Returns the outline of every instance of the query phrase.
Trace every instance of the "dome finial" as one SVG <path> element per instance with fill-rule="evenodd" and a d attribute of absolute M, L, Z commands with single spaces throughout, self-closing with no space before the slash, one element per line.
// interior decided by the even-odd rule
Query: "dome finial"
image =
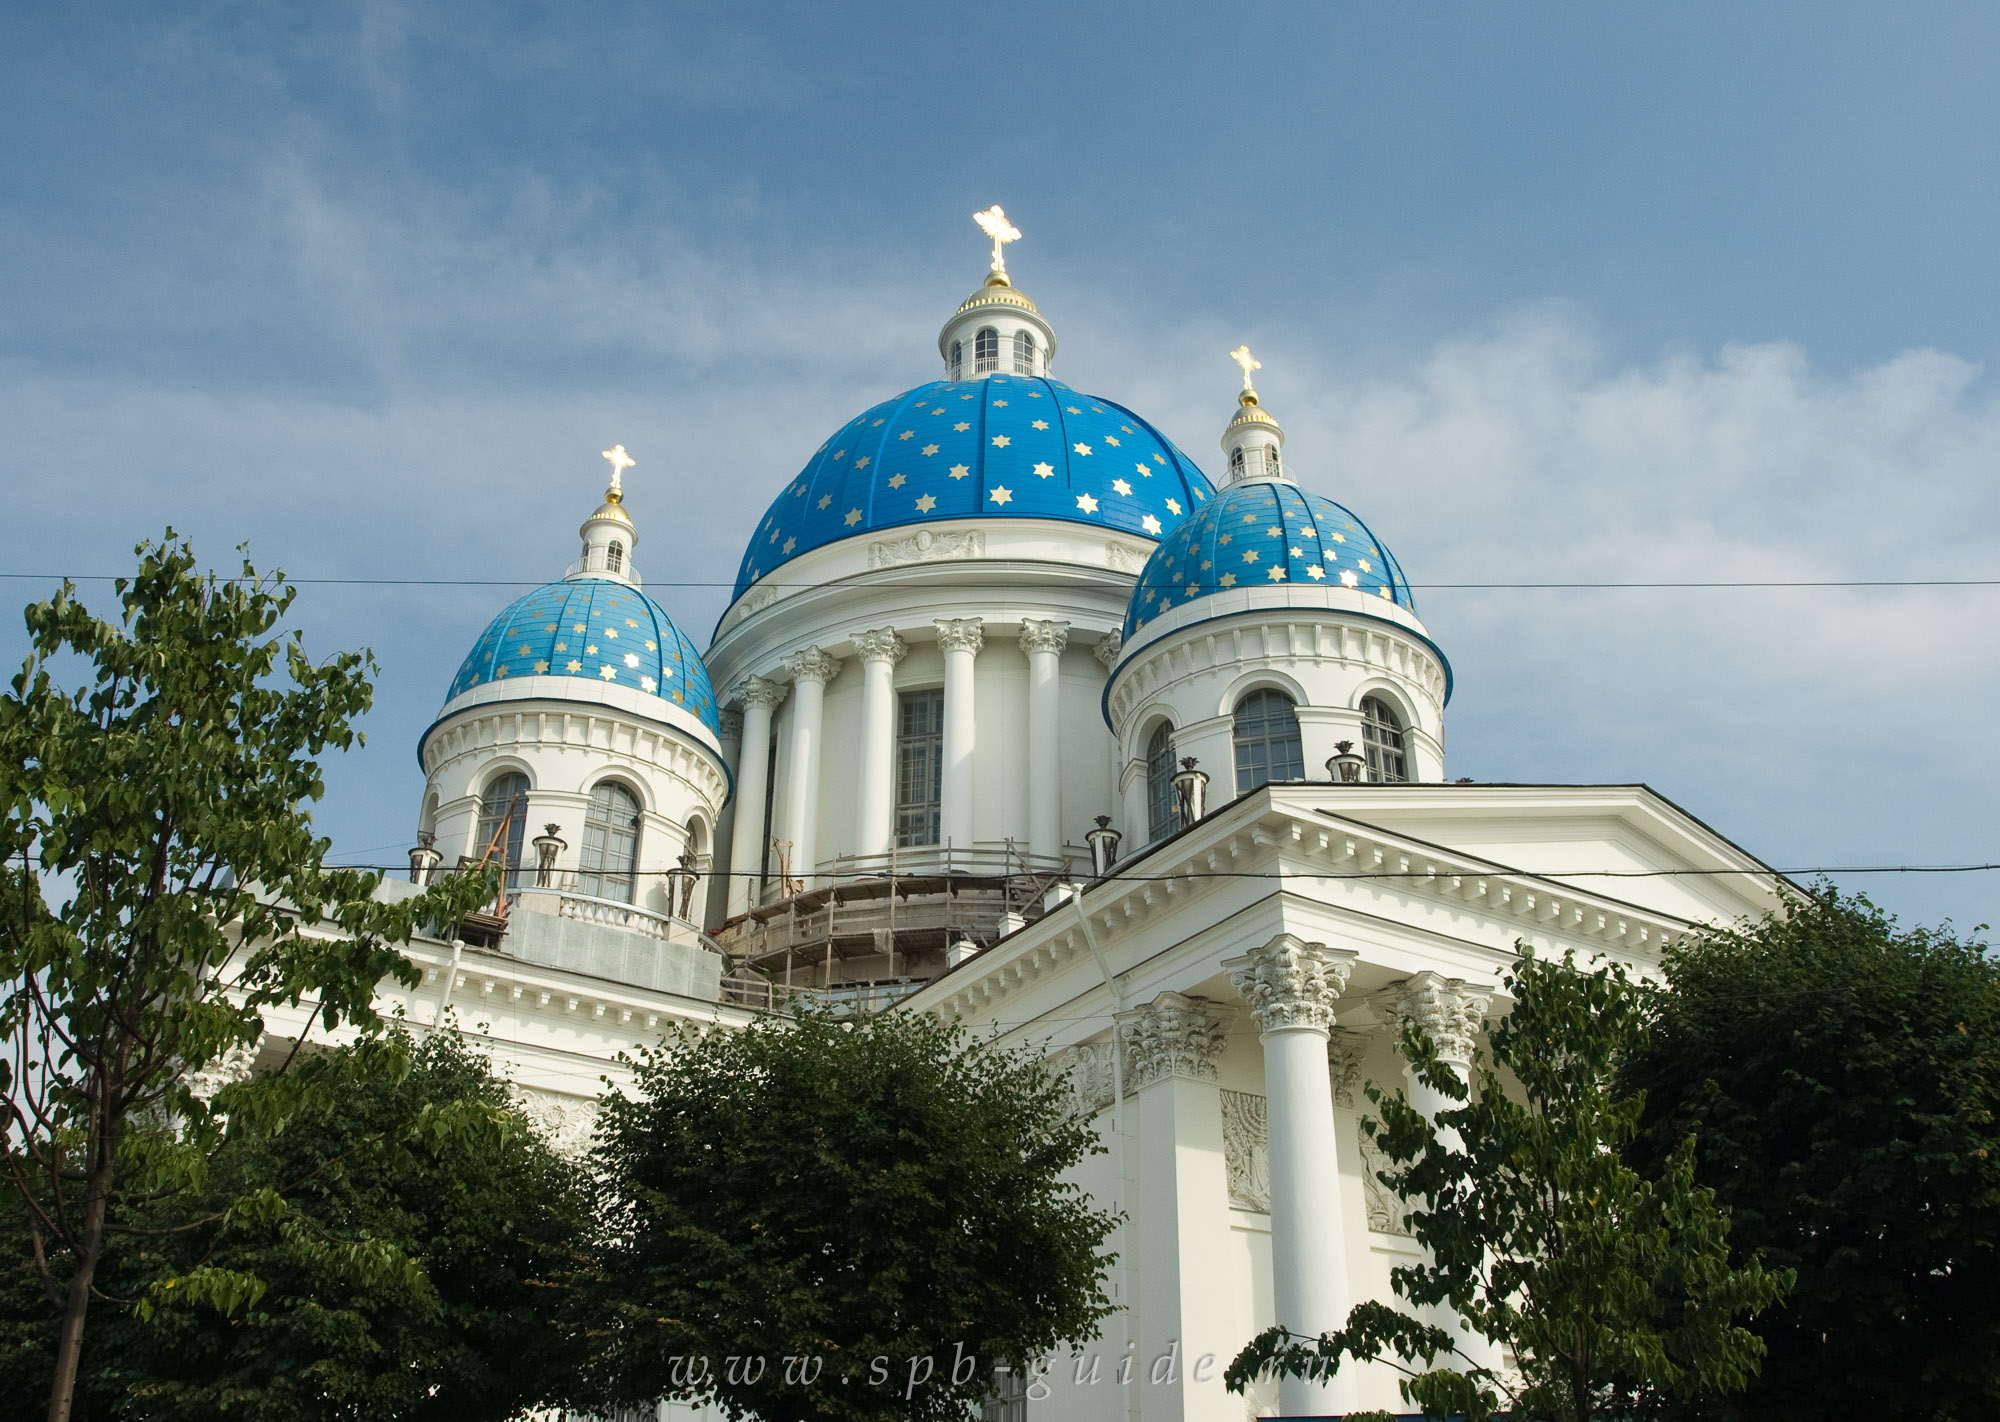
<path fill-rule="evenodd" d="M 1230 359 L 1241 367 L 1243 376 L 1243 389 L 1239 396 L 1239 403 L 1244 406 L 1254 406 L 1258 404 L 1258 397 L 1252 382 L 1252 372 L 1261 368 L 1261 363 L 1252 357 L 1247 345 L 1240 345 L 1230 353 Z"/>
<path fill-rule="evenodd" d="M 1022 233 L 1008 221 L 1002 208 L 997 204 L 987 210 L 973 214 L 973 219 L 992 241 L 993 247 L 989 285 L 1011 285 L 1005 267 L 1004 244 L 1019 240 Z"/>
<path fill-rule="evenodd" d="M 605 495 L 605 502 L 615 505 L 622 502 L 622 472 L 627 468 L 634 467 L 636 463 L 621 443 L 608 450 L 602 451 L 602 455 L 612 466 L 610 482 Z"/>

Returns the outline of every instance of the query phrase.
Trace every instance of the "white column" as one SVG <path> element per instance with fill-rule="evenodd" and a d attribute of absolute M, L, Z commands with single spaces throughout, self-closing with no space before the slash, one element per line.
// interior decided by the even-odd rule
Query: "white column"
<path fill-rule="evenodd" d="M 976 736 L 974 660 L 983 643 L 981 618 L 935 621 L 945 663 L 941 793 L 941 839 L 960 853 L 973 848 L 973 793 L 972 760 Z"/>
<path fill-rule="evenodd" d="M 740 750 L 735 779 L 735 815 L 732 830 L 727 912 L 732 917 L 747 911 L 755 899 L 758 872 L 763 860 L 764 814 L 767 795 L 772 710 L 783 701 L 789 690 L 785 684 L 751 675 L 738 684 L 731 696 L 742 705 L 743 719 Z"/>
<path fill-rule="evenodd" d="M 1327 1050 L 1334 1004 L 1345 986 L 1357 954 L 1279 934 L 1264 946 L 1222 964 L 1258 1022 L 1264 1055 L 1268 1121 L 1273 1271 L 1276 1322 L 1309 1339 L 1345 1325 L 1352 1302 Z M 1286 1416 L 1340 1414 L 1356 1406 L 1356 1364 L 1350 1360 L 1332 1378 L 1317 1382 L 1289 1376 L 1281 1381 L 1279 1413 Z"/>
<path fill-rule="evenodd" d="M 1462 1083 L 1469 1083 L 1471 1058 L 1491 1001 L 1492 989 L 1425 970 L 1404 982 L 1397 1010 L 1402 1021 L 1423 1031 L 1436 1045 L 1440 1059 Z M 1467 1104 L 1429 1086 L 1407 1062 L 1405 1068 L 1407 1100 L 1436 1128 L 1439 1141 L 1452 1151 L 1463 1150 L 1463 1140 L 1452 1126 L 1437 1127 L 1439 1115 Z M 1448 1303 L 1441 1303 L 1431 1310 L 1431 1321 L 1455 1334 L 1460 1349 L 1475 1362 L 1497 1371 L 1502 1361 L 1498 1346 L 1468 1329 Z"/>
<path fill-rule="evenodd" d="M 1169 991 L 1117 1019 L 1127 1057 L 1126 1086 L 1137 1105 L 1137 1260 L 1141 1286 L 1136 1299 L 1136 1351 L 1131 1387 L 1143 1400 L 1140 1413 L 1150 1422 L 1239 1422 L 1242 1403 L 1227 1394 L 1221 1377 L 1241 1341 L 1229 1291 L 1216 1285 L 1234 1269 L 1228 1217 L 1228 1193 L 1217 1061 L 1227 1038 L 1227 1016 L 1215 1004 Z"/>
<path fill-rule="evenodd" d="M 893 669 L 909 649 L 892 628 L 854 634 L 864 674 L 855 853 L 863 855 L 888 853 L 892 847 L 893 833 L 895 778 L 896 700 Z"/>
<path fill-rule="evenodd" d="M 838 673 L 840 662 L 813 645 L 786 658 L 785 665 L 793 680 L 794 704 L 784 804 L 784 839 L 790 842 L 789 858 L 793 875 L 810 888 L 816 859 L 816 838 L 824 685 Z"/>
<path fill-rule="evenodd" d="M 1029 664 L 1027 709 L 1028 747 L 1027 783 L 1029 848 L 1033 854 L 1054 857 L 1063 855 L 1061 827 L 1060 684 L 1060 657 L 1068 639 L 1068 622 L 1023 619 L 1019 642 Z"/>

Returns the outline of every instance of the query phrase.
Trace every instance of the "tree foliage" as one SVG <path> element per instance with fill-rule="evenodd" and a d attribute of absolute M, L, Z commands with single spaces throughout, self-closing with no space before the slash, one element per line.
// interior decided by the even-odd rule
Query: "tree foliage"
<path fill-rule="evenodd" d="M 1392 1270 L 1392 1287 L 1413 1311 L 1370 1300 L 1354 1307 L 1345 1328 L 1312 1340 L 1268 1329 L 1233 1362 L 1227 1380 L 1239 1391 L 1263 1371 L 1305 1375 L 1337 1368 L 1344 1359 L 1385 1359 L 1404 1372 L 1403 1393 L 1430 1416 L 1488 1417 L 1504 1396 L 1515 1416 L 1581 1422 L 1675 1399 L 1704 1399 L 1742 1388 L 1757 1368 L 1762 1346 L 1737 1320 L 1781 1298 L 1787 1278 L 1752 1259 L 1730 1264 L 1728 1214 L 1695 1179 L 1694 1138 L 1684 1136 L 1648 1175 L 1627 1160 L 1644 1099 L 1615 1085 L 1617 1063 L 1644 1039 L 1642 994 L 1619 967 L 1579 973 L 1573 960 L 1540 961 L 1525 947 L 1505 979 L 1513 1009 L 1490 1033 L 1491 1057 L 1475 1056 L 1469 1089 L 1421 1031 L 1406 1029 L 1401 1050 L 1430 1087 L 1461 1103 L 1430 1122 L 1399 1093 L 1367 1088 L 1382 1120 L 1366 1122 L 1390 1163 L 1380 1179 L 1411 1208 L 1407 1220 L 1428 1259 Z M 1512 1349 L 1516 1366 L 1509 1376 L 1480 1365 L 1453 1331 L 1434 1321 L 1443 1305 L 1476 1335 Z"/>
<path fill-rule="evenodd" d="M 391 1416 L 417 1422 L 499 1422 L 530 1406 L 559 1402 L 578 1376 L 579 1344 L 557 1321 L 592 1233 L 580 1169 L 557 1156 L 514 1111 L 487 1061 L 447 1033 L 318 1053 L 299 1066 L 301 1075 L 339 1087 L 294 1114 L 282 1135 L 254 1135 L 221 1152 L 202 1192 L 123 1209 L 155 1227 L 207 1216 L 306 1176 L 277 1218 L 233 1217 L 226 1228 L 115 1238 L 99 1274 L 132 1295 L 205 1266 L 259 1281 L 258 1298 L 235 1311 L 185 1305 L 109 1313 L 97 1327 L 81 1380 L 89 1415 L 180 1422 L 226 1415 L 267 1422 Z M 0 1387 L 18 1395 L 47 1392 L 56 1331 L 32 1268 L 22 1262 L 0 1276 Z M 413 1139 L 403 1123 L 468 1102 L 501 1114 L 505 1131 Z M 18 1241 L 25 1221 L 17 1209 L 7 1216 Z M 329 1246 L 329 1240 L 373 1245 L 372 1252 Z M 346 1158 L 345 1170 L 312 1172 L 327 1161 Z"/>
<path fill-rule="evenodd" d="M 1092 1336 L 1110 1307 L 1101 1285 L 1112 1218 L 1096 1210 L 1064 1174 L 1097 1147 L 1093 1128 L 1071 1116 L 1067 1087 L 1027 1055 L 977 1045 L 927 1014 L 892 1013 L 851 1024 L 813 1013 L 733 1031 L 687 1031 L 637 1062 L 637 1094 L 607 1099 L 597 1154 L 610 1244 L 603 1289 L 614 1305 L 601 1330 L 601 1387 L 610 1398 L 638 1403 L 663 1396 L 716 1401 L 734 1418 L 937 1419 L 963 1416 L 992 1390 L 995 1363 L 1021 1367 L 1042 1352 Z"/>
<path fill-rule="evenodd" d="M 200 1189 L 224 1135 L 222 1117 L 189 1089 L 190 1074 L 227 1055 L 258 1050 L 267 1008 L 309 1004 L 322 1028 L 377 1026 L 373 991 L 386 976 L 414 982 L 413 969 L 395 948 L 422 922 L 453 916 L 491 890 L 470 877 L 396 904 L 373 900 L 378 875 L 327 867 L 306 807 L 324 792 L 318 757 L 356 741 L 351 722 L 370 705 L 369 657 L 352 652 L 312 662 L 298 634 L 278 631 L 295 591 L 245 564 L 236 580 L 198 574 L 192 552 L 169 531 L 165 542 L 140 547 L 137 576 L 117 582 L 123 617 L 104 621 L 80 606 L 70 585 L 25 611 L 32 654 L 0 703 L 0 864 L 7 866 L 0 922 L 0 1088 L 9 1132 L 0 1167 L 25 1212 L 30 1247 L 61 1321 L 48 1415 L 66 1418 L 91 1300 L 109 1298 L 93 1278 L 107 1236 L 140 1228 L 119 1206 Z M 301 1082 L 279 1069 L 227 1094 L 230 1131 L 275 1131 L 300 1103 Z M 256 1294 L 256 1281 L 208 1267 L 175 1282 L 180 1294 L 239 1308 Z M 229 1207 L 282 1215 L 282 1192 Z M 467 1117 L 437 1118 L 432 1128 L 475 1128 Z M 83 684 L 65 692 L 58 678 L 77 669 Z"/>
<path fill-rule="evenodd" d="M 1950 1419 L 2000 1416 L 2000 1019 L 2000 967 L 1978 942 L 1961 942 L 1947 931 L 1903 930 L 1867 901 L 1823 891 L 1752 927 L 1703 934 L 1668 956 L 1670 990 L 1659 995 L 1651 1039 L 1631 1055 L 1626 1078 L 1648 1101 L 1640 1146 L 1653 1160 L 1668 1157 L 1685 1134 L 1698 1129 L 1703 1144 L 1696 1175 L 1732 1213 L 1734 1246 L 1796 1271 L 1798 1283 L 1784 1306 L 1759 1321 L 1769 1352 L 1761 1378 L 1730 1415 L 1804 1419 L 1838 1415 Z"/>

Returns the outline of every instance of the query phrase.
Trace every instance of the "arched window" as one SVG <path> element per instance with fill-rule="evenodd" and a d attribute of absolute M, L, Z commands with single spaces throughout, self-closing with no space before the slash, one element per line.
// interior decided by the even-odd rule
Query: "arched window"
<path fill-rule="evenodd" d="M 1263 451 L 1264 464 L 1263 472 L 1268 475 L 1276 475 L 1280 473 L 1281 467 L 1278 447 L 1274 445 L 1265 445 Z"/>
<path fill-rule="evenodd" d="M 954 339 L 950 348 L 949 371 L 949 378 L 954 381 L 961 379 L 963 371 L 963 342 Z"/>
<path fill-rule="evenodd" d="M 1231 451 L 1229 459 L 1229 472 L 1232 480 L 1243 478 L 1245 470 L 1245 454 L 1243 448 L 1239 447 Z"/>
<path fill-rule="evenodd" d="M 520 887 L 520 870 L 527 814 L 528 776 L 517 771 L 496 776 L 484 792 L 472 856 L 475 860 L 485 855 L 489 847 L 493 847 L 492 861 L 505 865 L 508 888 Z"/>
<path fill-rule="evenodd" d="M 581 894 L 632 903 L 639 836 L 639 805 L 631 792 L 615 782 L 605 781 L 594 787 L 586 816 L 577 886 Z"/>
<path fill-rule="evenodd" d="M 1300 730 L 1291 699 L 1275 690 L 1261 690 L 1250 693 L 1237 705 L 1234 715 L 1235 791 L 1239 795 L 1270 782 L 1296 781 L 1305 778 Z"/>
<path fill-rule="evenodd" d="M 1033 375 L 1036 371 L 1036 342 L 1031 332 L 1021 331 L 1014 335 L 1014 370 L 1016 374 Z"/>
<path fill-rule="evenodd" d="M 609 571 L 616 573 L 622 571 L 624 549 L 621 542 L 613 541 L 607 547 L 607 567 Z"/>
<path fill-rule="evenodd" d="M 1150 738 L 1146 749 L 1145 766 L 1147 793 L 1149 842 L 1158 842 L 1177 830 L 1176 799 L 1173 785 L 1174 759 L 1171 724 L 1163 721 Z"/>
<path fill-rule="evenodd" d="M 1368 780 L 1373 783 L 1409 781 L 1404 739 L 1404 728 L 1395 710 L 1380 698 L 1371 696 L 1362 700 L 1364 746 L 1368 768 Z"/>
<path fill-rule="evenodd" d="M 975 334 L 974 375 L 997 371 L 999 364 L 999 336 L 994 328 L 983 328 Z"/>

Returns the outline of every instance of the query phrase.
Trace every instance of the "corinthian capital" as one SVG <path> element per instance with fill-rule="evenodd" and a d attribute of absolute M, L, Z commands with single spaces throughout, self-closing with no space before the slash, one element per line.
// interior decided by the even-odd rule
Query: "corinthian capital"
<path fill-rule="evenodd" d="M 968 651 L 976 654 L 983 645 L 982 627 L 983 618 L 964 619 L 941 619 L 934 622 L 941 649 L 947 652 L 958 651 Z"/>
<path fill-rule="evenodd" d="M 1093 650 L 1093 655 L 1108 669 L 1114 665 L 1118 658 L 1122 644 L 1122 631 L 1114 630 L 1101 639 Z"/>
<path fill-rule="evenodd" d="M 1209 1001 L 1166 991 L 1147 1004 L 1119 1016 L 1119 1030 L 1131 1069 L 1126 1088 L 1133 1091 L 1174 1075 L 1213 1082 L 1218 1077 L 1216 1061 L 1226 1038 L 1227 1022 L 1220 1010 Z"/>
<path fill-rule="evenodd" d="M 1286 932 L 1244 955 L 1221 963 L 1237 990 L 1244 997 L 1263 1032 L 1296 1027 L 1327 1029 L 1332 1026 L 1335 1004 L 1345 987 L 1358 954 L 1354 950 L 1332 949 L 1321 943 L 1306 943 Z"/>
<path fill-rule="evenodd" d="M 767 679 L 754 675 L 748 675 L 731 690 L 730 698 L 739 703 L 746 709 L 756 708 L 768 711 L 776 708 L 789 693 L 789 686 L 783 682 Z"/>
<path fill-rule="evenodd" d="M 909 647 L 897 634 L 894 627 L 870 631 L 859 632 L 853 635 L 857 654 L 865 663 L 883 661 L 893 665 L 901 660 L 907 653 Z"/>
<path fill-rule="evenodd" d="M 1398 1003 L 1398 1014 L 1405 1023 L 1416 1027 L 1433 1040 L 1442 1059 L 1460 1067 L 1469 1065 L 1477 1036 L 1483 1025 L 1491 1000 L 1491 989 L 1425 970 L 1404 982 Z"/>
<path fill-rule="evenodd" d="M 810 646 L 787 657 L 784 664 L 795 684 L 802 682 L 814 682 L 822 684 L 833 679 L 840 669 L 840 661 L 826 653 L 816 646 Z"/>
<path fill-rule="evenodd" d="M 1019 641 L 1022 651 L 1027 654 L 1039 652 L 1063 652 L 1067 642 L 1069 623 L 1065 621 L 1022 619 Z"/>

